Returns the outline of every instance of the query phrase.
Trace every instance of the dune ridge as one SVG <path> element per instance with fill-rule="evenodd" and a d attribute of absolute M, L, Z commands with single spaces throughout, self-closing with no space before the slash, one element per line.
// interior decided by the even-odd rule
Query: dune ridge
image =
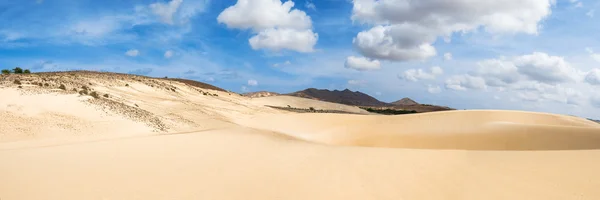
<path fill-rule="evenodd" d="M 276 96 L 253 99 L 225 91 L 199 87 L 204 85 L 171 80 L 129 75 L 92 72 L 64 72 L 40 74 L 0 76 L 0 120 L 0 199 L 262 199 L 535 199 L 599 199 L 600 170 L 600 125 L 578 117 L 533 112 L 489 110 L 449 111 L 395 116 L 369 115 L 355 107 L 295 97 Z M 357 114 L 293 113 L 268 107 L 279 106 L 314 107 L 318 109 L 338 109 Z M 97 92 L 98 98 L 90 96 L 89 92 Z M 81 94 L 84 85 L 89 94 Z"/>

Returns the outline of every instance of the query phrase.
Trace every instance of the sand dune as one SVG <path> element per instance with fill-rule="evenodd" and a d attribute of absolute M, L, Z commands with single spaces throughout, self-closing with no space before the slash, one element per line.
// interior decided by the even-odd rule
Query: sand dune
<path fill-rule="evenodd" d="M 0 81 L 0 164 L 0 199 L 207 199 L 479 199 L 600 199 L 600 170 L 600 125 L 577 117 L 540 113 L 489 110 L 471 111 L 455 111 L 395 116 L 348 114 L 298 114 L 270 108 L 263 105 L 309 107 L 320 109 L 338 109 L 359 113 L 364 112 L 358 108 L 290 97 L 269 97 L 252 99 L 223 91 L 201 88 L 172 80 L 126 75 L 84 72 L 1 76 Z M 80 93 L 83 85 L 101 95 L 98 99 Z M 61 84 L 66 86 L 66 90 L 58 89 Z M 18 78 L 22 85 L 13 84 Z"/>

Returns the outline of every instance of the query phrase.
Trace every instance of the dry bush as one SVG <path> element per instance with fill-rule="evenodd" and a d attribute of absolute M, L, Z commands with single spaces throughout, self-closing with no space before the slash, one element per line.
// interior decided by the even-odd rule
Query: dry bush
<path fill-rule="evenodd" d="M 98 93 L 94 91 L 95 92 L 91 92 L 90 95 L 91 96 L 97 99 L 97 98 L 101 98 L 100 97 Z"/>
<path fill-rule="evenodd" d="M 59 89 L 66 90 L 66 86 L 63 84 L 62 83 L 59 87 Z"/>
<path fill-rule="evenodd" d="M 105 94 L 103 95 L 105 98 L 109 98 L 109 94 Z"/>
<path fill-rule="evenodd" d="M 20 80 L 14 80 L 13 82 L 14 84 L 21 85 L 22 83 L 21 84 Z"/>

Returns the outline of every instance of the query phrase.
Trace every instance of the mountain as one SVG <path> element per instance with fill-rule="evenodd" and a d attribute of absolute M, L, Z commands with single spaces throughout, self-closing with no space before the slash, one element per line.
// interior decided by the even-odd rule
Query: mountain
<path fill-rule="evenodd" d="M 390 104 L 380 101 L 373 97 L 358 91 L 353 92 L 347 89 L 341 91 L 337 90 L 329 91 L 331 90 L 322 89 L 311 88 L 291 93 L 285 95 L 307 98 L 336 103 L 346 104 L 346 105 L 379 107 L 384 106 L 390 106 Z"/>
<path fill-rule="evenodd" d="M 393 102 L 390 104 L 403 106 L 412 105 L 416 105 L 420 104 L 415 101 L 409 98 L 403 98 L 403 99 Z"/>
<path fill-rule="evenodd" d="M 257 92 L 253 92 L 245 93 L 242 95 L 248 97 L 252 98 L 267 97 L 274 96 L 278 96 L 281 94 L 274 92 L 263 91 L 259 91 Z"/>

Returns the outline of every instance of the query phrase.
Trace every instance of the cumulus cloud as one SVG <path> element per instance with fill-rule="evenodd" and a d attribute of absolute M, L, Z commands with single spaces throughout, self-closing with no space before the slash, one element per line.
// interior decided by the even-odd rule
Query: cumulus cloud
<path fill-rule="evenodd" d="M 173 51 L 169 50 L 168 50 L 164 53 L 164 57 L 167 58 L 171 58 L 173 55 Z"/>
<path fill-rule="evenodd" d="M 437 85 L 428 85 L 428 92 L 434 94 L 440 93 L 441 91 L 441 87 Z"/>
<path fill-rule="evenodd" d="M 594 70 L 593 68 L 590 72 L 589 71 L 585 77 L 585 81 L 590 84 L 593 85 L 600 85 L 600 69 L 596 68 Z"/>
<path fill-rule="evenodd" d="M 259 34 L 252 37 L 249 41 L 253 49 L 268 49 L 276 51 L 287 49 L 302 52 L 311 52 L 318 39 L 318 34 L 312 32 L 312 22 L 310 17 L 304 12 L 297 9 L 292 9 L 295 4 L 291 1 L 287 1 L 283 3 L 279 0 L 238 0 L 236 4 L 227 8 L 221 12 L 217 18 L 217 22 L 225 24 L 228 28 L 246 29 L 250 29 Z"/>
<path fill-rule="evenodd" d="M 433 80 L 438 76 L 443 74 L 443 69 L 439 67 L 435 66 L 430 69 L 430 72 L 425 71 L 421 69 L 410 69 L 406 71 L 401 75 L 397 76 L 401 79 L 415 82 L 421 80 Z"/>
<path fill-rule="evenodd" d="M 469 89 L 483 89 L 487 88 L 485 81 L 483 78 L 469 75 L 458 75 L 450 78 L 446 80 L 445 84 L 446 88 L 454 90 L 459 90 L 463 91 Z"/>
<path fill-rule="evenodd" d="M 125 55 L 132 57 L 135 57 L 139 55 L 139 51 L 136 49 L 130 49 L 132 50 L 127 50 L 129 51 L 125 52 Z"/>
<path fill-rule="evenodd" d="M 250 86 L 257 86 L 258 85 L 258 81 L 256 80 L 251 79 L 247 81 L 247 85 Z"/>
<path fill-rule="evenodd" d="M 380 66 L 380 62 L 377 60 L 373 60 L 363 57 L 348 56 L 345 62 L 345 68 L 352 69 L 360 71 L 364 71 L 377 70 L 381 68 Z"/>
<path fill-rule="evenodd" d="M 452 60 L 453 59 L 453 55 L 450 53 L 445 53 L 444 56 L 444 60 Z"/>
<path fill-rule="evenodd" d="M 450 1 L 428 0 L 413 1 L 407 0 L 353 0 L 352 21 L 376 25 L 369 30 L 360 32 L 353 42 L 359 51 L 364 55 L 371 58 L 393 60 L 397 61 L 422 60 L 436 55 L 436 51 L 432 44 L 440 37 L 448 37 L 453 33 L 475 31 L 481 27 L 489 33 L 498 34 L 506 33 L 511 34 L 518 33 L 537 34 L 540 21 L 550 15 L 551 7 L 555 4 L 555 0 L 518 0 L 496 1 L 478 1 L 464 0 Z"/>
<path fill-rule="evenodd" d="M 306 1 L 305 6 L 308 10 L 309 9 L 316 10 L 316 8 L 315 4 L 310 1 Z"/>
<path fill-rule="evenodd" d="M 313 47 L 317 42 L 318 38 L 318 34 L 314 33 L 309 29 L 305 30 L 285 29 L 281 29 L 271 28 L 263 31 L 249 39 L 249 42 L 253 50 L 262 49 L 268 49 L 276 51 L 279 51 L 283 49 L 287 49 L 305 53 L 308 52 L 314 52 Z"/>
<path fill-rule="evenodd" d="M 476 76 L 483 77 L 486 81 L 486 85 L 499 87 L 516 83 L 520 81 L 538 81 L 543 83 L 554 84 L 571 82 L 579 79 L 581 72 L 575 68 L 562 57 L 555 56 L 551 56 L 545 53 L 539 52 L 535 52 L 531 54 L 515 57 L 511 59 L 502 58 L 498 59 L 491 59 L 478 62 L 478 70 L 472 73 Z"/>

